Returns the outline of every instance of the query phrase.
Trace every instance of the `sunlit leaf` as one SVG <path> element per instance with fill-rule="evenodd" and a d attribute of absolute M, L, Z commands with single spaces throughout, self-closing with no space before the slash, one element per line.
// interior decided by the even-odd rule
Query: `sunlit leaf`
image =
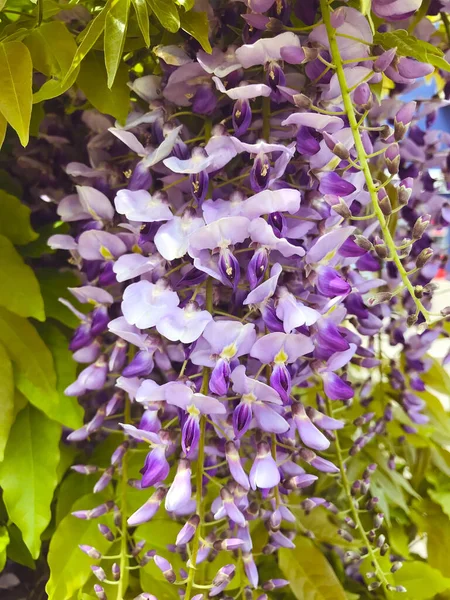
<path fill-rule="evenodd" d="M 110 90 L 115 80 L 122 56 L 126 37 L 130 5 L 130 0 L 119 0 L 113 3 L 107 14 L 105 24 L 104 42 L 105 64 L 107 72 L 107 85 Z"/>
<path fill-rule="evenodd" d="M 177 32 L 180 27 L 180 17 L 177 8 L 172 0 L 147 0 L 148 3 L 152 11 L 158 20 L 165 29 L 173 33 Z"/>
<path fill-rule="evenodd" d="M 17 133 L 23 146 L 27 145 L 29 137 L 29 127 L 31 115 L 32 99 L 32 60 L 28 49 L 22 42 L 16 41 L 0 43 L 0 112 Z"/>
<path fill-rule="evenodd" d="M 450 71 L 450 65 L 444 57 L 443 52 L 435 45 L 419 39 L 402 29 L 380 33 L 376 33 L 374 37 L 374 43 L 380 45 L 385 49 L 396 48 L 396 52 L 397 56 L 411 57 L 417 60 L 434 66 L 445 71 Z"/>
<path fill-rule="evenodd" d="M 30 222 L 30 216 L 31 212 L 28 206 L 25 206 L 19 199 L 3 190 L 0 190 L 0 235 L 6 236 L 14 245 L 19 245 L 26 244 L 36 239 L 38 235 L 32 228 Z"/>
<path fill-rule="evenodd" d="M 290 583 L 291 591 L 297 600 L 346 600 L 345 592 L 326 558 L 310 540 L 304 537 L 297 537 L 295 541 L 296 549 L 281 548 L 279 552 L 279 565 L 285 577 Z"/>
<path fill-rule="evenodd" d="M 18 316 L 0 307 L 0 341 L 4 346 L 13 363 L 16 386 L 30 402 L 51 416 L 52 408 L 58 403 L 58 397 L 56 389 L 56 375 L 51 354 L 33 326 L 24 318 Z"/>
<path fill-rule="evenodd" d="M 43 300 L 41 295 L 38 282 L 31 268 L 25 264 L 22 258 L 15 249 L 12 243 L 7 237 L 0 235 L 0 274 L 2 282 L 0 288 L 0 305 L 20 316 L 25 317 L 33 317 L 41 321 L 45 319 L 44 306 Z"/>
<path fill-rule="evenodd" d="M 0 412 L 1 416 L 0 421 L 0 463 L 3 459 L 4 451 L 13 421 L 14 417 L 14 384 L 12 364 L 4 347 L 0 342 Z"/>
<path fill-rule="evenodd" d="M 149 16 L 148 11 L 147 4 L 146 0 L 132 0 L 140 30 L 147 48 L 150 44 L 149 20 Z"/>
<path fill-rule="evenodd" d="M 124 123 L 129 109 L 129 95 L 130 91 L 127 85 L 128 79 L 128 70 L 124 63 L 120 64 L 113 86 L 110 90 L 107 85 L 107 76 L 102 54 L 98 52 L 91 52 L 82 63 L 80 73 L 77 82 L 81 89 L 93 106 L 102 113 L 114 116 L 118 121 Z"/>
<path fill-rule="evenodd" d="M 212 49 L 209 39 L 209 24 L 206 12 L 197 12 L 191 11 L 181 15 L 181 28 L 197 40 L 206 52 L 211 53 Z"/>
<path fill-rule="evenodd" d="M 410 562 L 405 562 L 400 570 L 394 576 L 395 583 L 406 588 L 406 593 L 402 594 L 402 598 L 409 600 L 427 600 L 433 598 L 438 594 L 450 590 L 450 578 L 444 577 L 440 571 L 421 561 L 414 561 Z"/>
<path fill-rule="evenodd" d="M 4 461 L 0 466 L 0 484 L 3 489 L 3 498 L 11 520 L 18 526 L 33 558 L 38 558 L 41 543 L 40 536 L 49 523 L 51 516 L 51 504 L 57 481 L 56 471 L 59 458 L 59 442 L 62 427 L 29 404 L 17 417 L 11 430 L 6 448 Z"/>
<path fill-rule="evenodd" d="M 33 67 L 37 70 L 49 77 L 60 79 L 66 74 L 72 63 L 77 47 L 73 36 L 69 31 L 64 23 L 60 21 L 50 21 L 52 22 L 42 24 L 31 32 L 27 37 L 25 42 L 30 52 L 33 62 Z"/>

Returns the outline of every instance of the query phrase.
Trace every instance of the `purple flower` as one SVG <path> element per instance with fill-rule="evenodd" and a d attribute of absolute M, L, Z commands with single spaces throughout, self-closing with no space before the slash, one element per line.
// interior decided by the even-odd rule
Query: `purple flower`
<path fill-rule="evenodd" d="M 257 450 L 257 454 L 251 469 L 249 477 L 251 488 L 254 490 L 258 488 L 265 489 L 269 489 L 278 485 L 280 481 L 280 474 L 276 463 L 271 454 L 269 445 L 265 442 L 259 442 Z"/>
<path fill-rule="evenodd" d="M 130 325 L 135 325 L 141 329 L 145 329 L 154 326 L 173 309 L 177 307 L 180 301 L 178 295 L 174 292 L 169 290 L 162 281 L 155 284 L 145 280 L 129 285 L 125 290 L 123 297 L 122 308 L 123 313 L 126 320 Z"/>

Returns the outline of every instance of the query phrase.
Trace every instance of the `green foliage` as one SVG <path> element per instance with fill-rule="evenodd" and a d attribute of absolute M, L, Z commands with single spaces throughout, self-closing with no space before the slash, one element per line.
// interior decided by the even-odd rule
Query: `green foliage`
<path fill-rule="evenodd" d="M 40 291 L 38 282 L 31 268 L 25 264 L 23 260 L 7 237 L 0 235 L 0 272 L 2 275 L 2 284 L 0 288 L 0 305 L 9 310 L 22 317 L 33 317 L 42 321 L 45 319 L 43 300 Z"/>
<path fill-rule="evenodd" d="M 0 235 L 7 237 L 13 245 L 24 245 L 37 239 L 38 235 L 33 229 L 30 224 L 30 209 L 19 201 L 20 200 L 13 195 L 3 190 L 0 190 Z"/>
<path fill-rule="evenodd" d="M 346 600 L 346 594 L 330 564 L 325 557 L 312 541 L 303 537 L 297 537 L 295 543 L 297 547 L 293 550 L 280 548 L 279 555 L 279 564 L 285 578 L 289 580 L 292 592 L 297 600 L 331 600 Z"/>
<path fill-rule="evenodd" d="M 51 519 L 51 504 L 57 481 L 56 471 L 59 459 L 59 442 L 61 430 L 60 426 L 30 404 L 19 413 L 13 426 L 6 446 L 4 463 L 0 467 L 0 484 L 3 490 L 3 498 L 10 518 L 22 532 L 23 538 L 33 558 L 38 558 L 40 550 L 41 535 Z"/>
<path fill-rule="evenodd" d="M 418 39 L 403 29 L 397 29 L 397 30 L 380 33 L 376 33 L 374 37 L 374 43 L 380 45 L 385 49 L 396 48 L 398 56 L 412 57 L 421 62 L 427 63 L 445 71 L 450 71 L 450 65 L 444 57 L 444 53 L 437 47 L 427 42 Z"/>
<path fill-rule="evenodd" d="M 394 575 L 395 584 L 404 586 L 408 591 L 402 597 L 408 600 L 427 600 L 434 597 L 438 594 L 450 590 L 450 579 L 443 576 L 440 571 L 421 561 L 414 561 L 405 563 L 401 570 Z"/>
<path fill-rule="evenodd" d="M 206 13 L 193 11 L 194 0 L 108 0 L 101 7 L 93 3 L 83 3 L 83 9 L 91 15 L 82 31 L 70 21 L 61 21 L 59 12 L 72 10 L 73 5 L 49 0 L 40 0 L 36 3 L 11 0 L 1 14 L 0 25 L 0 84 L 2 91 L 0 98 L 0 148 L 4 139 L 8 122 L 17 133 L 22 144 L 26 145 L 29 138 L 32 114 L 32 103 L 37 104 L 61 95 L 74 85 L 82 90 L 90 104 L 101 112 L 112 115 L 122 124 L 129 110 L 129 71 L 137 66 L 136 72 L 142 72 L 140 52 L 143 44 L 148 49 L 151 35 L 160 44 L 167 32 L 174 34 L 181 29 L 199 41 L 205 51 L 212 52 L 208 37 L 209 25 Z M 33 71 L 41 73 L 46 79 L 39 89 L 34 88 Z"/>
<path fill-rule="evenodd" d="M 0 96 L 0 112 L 17 133 L 23 146 L 28 144 L 32 102 L 32 76 L 33 66 L 29 50 L 21 41 L 11 41 L 0 43 L 0 88 L 2 92 Z"/>
<path fill-rule="evenodd" d="M 46 589 L 48 600 L 68 600 L 87 582 L 91 574 L 91 568 L 92 560 L 78 549 L 78 545 L 83 544 L 91 545 L 104 554 L 111 545 L 98 531 L 96 520 L 78 520 L 69 513 L 59 524 L 51 540 L 49 549 L 48 562 L 50 569 L 50 578 L 47 584 Z M 72 508 L 74 510 L 81 510 L 93 508 L 106 500 L 105 496 L 101 494 L 88 494 L 76 501 Z M 101 521 L 111 525 L 111 520 L 107 518 Z"/>
<path fill-rule="evenodd" d="M 56 389 L 56 376 L 52 356 L 34 327 L 25 319 L 15 315 L 0 307 L 0 339 L 7 351 L 13 364 L 15 376 L 16 386 L 33 405 L 50 415 L 52 410 L 59 401 Z"/>
<path fill-rule="evenodd" d="M 3 345 L 0 343 L 0 412 L 1 416 L 0 423 L 0 463 L 3 459 L 4 451 L 8 438 L 9 433 L 14 419 L 14 382 L 12 364 L 10 359 Z"/>

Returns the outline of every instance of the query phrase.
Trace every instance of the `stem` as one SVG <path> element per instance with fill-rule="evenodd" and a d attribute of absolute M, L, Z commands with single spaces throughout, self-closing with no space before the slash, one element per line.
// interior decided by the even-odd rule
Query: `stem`
<path fill-rule="evenodd" d="M 270 132 L 270 97 L 262 97 L 262 111 L 263 121 L 262 136 L 265 141 L 269 142 Z"/>
<path fill-rule="evenodd" d="M 122 517 L 121 530 L 120 565 L 120 578 L 118 582 L 117 595 L 117 600 L 123 600 L 124 595 L 126 590 L 125 585 L 125 577 L 128 560 L 127 545 L 127 492 L 128 470 L 127 452 L 125 452 L 122 462 L 121 479 L 122 477 L 121 496 L 121 513 Z M 131 421 L 130 401 L 126 397 L 124 412 L 124 423 L 130 423 Z"/>
<path fill-rule="evenodd" d="M 356 529 L 359 530 L 363 543 L 367 547 L 368 553 L 376 573 L 379 580 L 385 588 L 389 583 L 384 573 L 382 568 L 379 564 L 375 553 L 367 536 L 361 521 L 357 507 L 355 505 L 353 497 L 351 493 L 351 487 L 346 473 L 342 451 L 339 439 L 338 431 L 335 431 L 335 444 L 337 461 L 345 494 L 346 494 L 352 516 L 356 525 Z M 330 400 L 325 395 L 326 401 L 327 414 L 332 417 L 333 413 Z"/>
<path fill-rule="evenodd" d="M 321 10 L 329 41 L 332 59 L 336 67 L 336 72 L 340 87 L 344 106 L 352 132 L 358 159 L 365 177 L 367 188 L 370 194 L 374 212 L 378 219 L 385 243 L 389 250 L 403 282 L 405 286 L 408 290 L 416 306 L 417 313 L 421 312 L 428 323 L 428 312 L 425 308 L 422 303 L 415 295 L 414 287 L 409 278 L 399 256 L 396 251 L 395 244 L 387 223 L 386 219 L 378 204 L 377 189 L 373 179 L 362 140 L 360 134 L 349 90 L 347 84 L 342 60 L 336 38 L 336 32 L 331 23 L 330 10 L 326 0 L 320 0 Z"/>
<path fill-rule="evenodd" d="M 203 414 L 200 418 L 200 430 L 199 447 L 197 460 L 196 483 L 196 511 L 199 517 L 199 524 L 196 530 L 193 541 L 186 591 L 184 600 L 191 600 L 192 592 L 195 585 L 195 577 L 197 557 L 200 545 L 204 521 L 205 507 L 203 500 L 202 493 L 204 470 L 205 446 L 206 418 Z M 213 292 L 212 279 L 208 278 L 206 282 L 206 309 L 212 314 L 213 308 Z M 208 394 L 210 369 L 206 367 L 203 370 L 203 377 L 201 393 Z"/>

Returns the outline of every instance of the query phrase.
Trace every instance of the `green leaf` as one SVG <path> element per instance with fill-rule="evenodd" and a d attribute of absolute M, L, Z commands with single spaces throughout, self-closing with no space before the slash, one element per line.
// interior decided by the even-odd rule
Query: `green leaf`
<path fill-rule="evenodd" d="M 62 271 L 51 268 L 40 268 L 35 270 L 35 273 L 40 285 L 41 293 L 43 298 L 46 316 L 55 319 L 73 329 L 79 325 L 80 321 L 70 310 L 59 301 L 59 298 L 65 298 L 74 303 L 74 298 L 67 289 L 71 287 L 76 287 L 80 285 L 80 280 L 74 271 Z M 88 312 L 91 307 L 87 305 L 81 305 L 76 308 L 82 312 Z"/>
<path fill-rule="evenodd" d="M 195 0 L 175 0 L 175 3 L 179 6 L 184 8 L 186 12 L 191 10 L 194 6 L 195 4 Z"/>
<path fill-rule="evenodd" d="M 72 63 L 77 47 L 73 36 L 69 31 L 64 23 L 60 21 L 53 21 L 41 24 L 38 28 L 34 29 L 26 39 L 25 43 L 29 49 L 32 59 L 34 68 L 49 77 L 60 79 L 65 76 Z"/>
<path fill-rule="evenodd" d="M 148 10 L 146 0 L 132 0 L 133 5 L 135 10 L 138 23 L 141 32 L 145 43 L 148 48 L 150 45 L 149 18 Z"/>
<path fill-rule="evenodd" d="M 105 64 L 107 72 L 107 85 L 110 90 L 115 80 L 115 79 L 122 57 L 127 31 L 130 6 L 130 0 L 117 0 L 111 7 L 107 14 L 105 24 L 104 42 Z"/>
<path fill-rule="evenodd" d="M 35 569 L 35 563 L 28 549 L 23 540 L 22 535 L 18 527 L 11 523 L 8 527 L 10 542 L 7 548 L 7 556 L 12 561 L 25 566 L 31 569 Z"/>
<path fill-rule="evenodd" d="M 397 48 L 397 56 L 411 57 L 421 62 L 427 63 L 445 71 L 450 71 L 450 64 L 445 59 L 442 51 L 437 47 L 429 43 L 418 39 L 405 30 L 399 29 L 394 31 L 380 33 L 376 33 L 373 40 L 374 44 L 381 45 L 384 49 Z"/>
<path fill-rule="evenodd" d="M 0 342 L 0 412 L 1 416 L 0 421 L 0 462 L 3 460 L 4 452 L 10 431 L 14 418 L 14 382 L 12 364 L 4 347 Z"/>
<path fill-rule="evenodd" d="M 206 52 L 211 53 L 212 49 L 209 39 L 209 24 L 206 12 L 197 12 L 191 11 L 181 15 L 181 28 L 198 41 Z"/>
<path fill-rule="evenodd" d="M 450 554 L 450 520 L 443 512 L 440 506 L 428 500 L 423 500 L 419 502 L 414 501 L 411 513 L 411 518 L 418 528 L 418 534 L 426 534 L 427 554 L 427 559 L 430 566 L 439 570 L 446 577 L 450 577 L 450 562 L 448 558 Z"/>
<path fill-rule="evenodd" d="M 450 589 L 450 579 L 443 576 L 440 571 L 421 561 L 404 562 L 402 569 L 394 575 L 395 584 L 404 586 L 407 590 L 402 596 L 406 600 L 426 600 L 431 598 Z"/>
<path fill-rule="evenodd" d="M 0 43 L 0 112 L 17 133 L 23 146 L 27 145 L 29 138 L 29 126 L 31 117 L 32 99 L 32 60 L 28 49 L 22 42 L 16 41 Z"/>
<path fill-rule="evenodd" d="M 295 541 L 296 549 L 289 549 L 281 548 L 279 552 L 279 565 L 286 579 L 290 580 L 291 591 L 297 600 L 346 600 L 345 592 L 326 558 L 310 540 L 304 537 L 297 537 Z"/>
<path fill-rule="evenodd" d="M 0 150 L 2 146 L 6 135 L 7 125 L 7 121 L 4 116 L 0 113 Z"/>
<path fill-rule="evenodd" d="M 68 385 L 74 382 L 76 378 L 77 364 L 72 357 L 72 353 L 68 350 L 69 342 L 67 338 L 56 325 L 47 322 L 39 325 L 38 330 L 43 340 L 52 354 L 56 372 L 57 381 L 56 388 L 59 395 L 59 401 L 57 405 L 51 409 L 51 418 L 71 429 L 77 429 L 83 425 L 84 410 L 80 405 L 76 397 L 69 397 L 64 394 L 64 391 Z"/>
<path fill-rule="evenodd" d="M 100 12 L 88 25 L 82 33 L 82 40 L 76 51 L 76 52 L 70 67 L 62 83 L 62 86 L 68 82 L 69 78 L 80 65 L 88 53 L 92 48 L 104 30 L 107 15 L 115 3 L 116 3 L 120 0 L 107 0 L 106 4 Z"/>
<path fill-rule="evenodd" d="M 19 317 L 0 307 L 0 339 L 12 360 L 15 377 L 16 386 L 30 402 L 45 412 L 51 417 L 52 410 L 58 402 L 58 397 L 56 389 L 56 376 L 52 356 L 35 329 L 26 319 Z"/>
<path fill-rule="evenodd" d="M 129 95 L 130 91 L 127 85 L 128 79 L 128 69 L 124 63 L 120 64 L 113 86 L 110 90 L 107 85 L 107 76 L 102 54 L 98 52 L 91 52 L 82 63 L 80 72 L 77 83 L 89 101 L 96 109 L 105 114 L 109 114 L 115 117 L 119 122 L 124 123 L 129 110 Z"/>
<path fill-rule="evenodd" d="M 450 518 L 450 491 L 441 491 L 429 489 L 428 493 L 431 499 L 435 502 L 440 505 L 444 513 Z"/>
<path fill-rule="evenodd" d="M 83 496 L 91 493 L 95 480 L 94 478 L 71 471 L 63 481 L 60 486 L 57 493 L 56 516 L 56 524 L 58 525 L 70 512 L 74 503 Z"/>
<path fill-rule="evenodd" d="M 59 443 L 62 427 L 29 404 L 19 413 L 11 430 L 6 448 L 4 461 L 0 466 L 0 484 L 3 489 L 3 497 L 10 519 L 20 528 L 24 540 L 33 558 L 39 557 L 41 541 L 40 536 L 51 520 L 51 504 L 57 481 L 57 467 L 59 459 Z"/>
<path fill-rule="evenodd" d="M 0 274 L 2 282 L 0 289 L 0 305 L 8 309 L 18 315 L 24 317 L 33 317 L 41 321 L 45 320 L 44 305 L 43 300 L 41 295 L 38 282 L 31 268 L 25 264 L 23 260 L 7 237 L 0 235 Z"/>
<path fill-rule="evenodd" d="M 80 520 L 69 514 L 59 524 L 51 540 L 48 557 L 48 562 L 50 569 L 50 577 L 45 589 L 48 595 L 48 600 L 66 600 L 71 599 L 75 592 L 81 589 L 91 575 L 92 559 L 79 550 L 78 546 L 83 543 L 93 546 L 104 555 L 112 544 L 98 531 L 98 523 L 96 519 L 90 520 Z M 101 504 L 107 500 L 107 496 L 100 494 L 89 494 L 79 499 L 73 506 L 73 510 L 79 510 L 90 509 Z M 112 515 L 106 515 L 101 521 L 108 525 L 112 525 Z"/>
<path fill-rule="evenodd" d="M 423 381 L 426 385 L 447 396 L 450 388 L 450 377 L 444 367 L 440 364 L 438 360 L 427 355 L 427 361 L 431 361 L 431 366 L 422 376 Z"/>
<path fill-rule="evenodd" d="M 168 31 L 175 34 L 180 28 L 180 17 L 177 9 L 172 0 L 147 0 L 148 4 L 162 26 Z"/>
<path fill-rule="evenodd" d="M 0 573 L 4 568 L 6 563 L 7 555 L 6 549 L 8 545 L 10 540 L 8 531 L 5 526 L 0 526 Z"/>
<path fill-rule="evenodd" d="M 37 239 L 38 235 L 32 228 L 30 222 L 30 216 L 31 212 L 29 208 L 23 204 L 19 199 L 3 190 L 0 190 L 0 235 L 6 236 L 14 245 L 23 245 Z"/>

